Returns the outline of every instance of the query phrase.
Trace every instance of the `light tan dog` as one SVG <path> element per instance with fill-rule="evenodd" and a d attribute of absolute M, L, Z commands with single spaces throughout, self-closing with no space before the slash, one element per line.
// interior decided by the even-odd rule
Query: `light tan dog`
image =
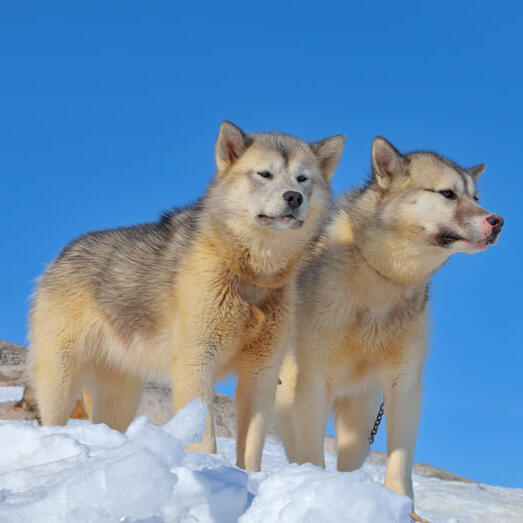
<path fill-rule="evenodd" d="M 206 403 L 209 412 L 202 441 L 191 448 L 215 453 L 216 445 L 212 403 L 215 381 L 233 370 L 240 376 L 236 394 L 238 427 L 237 464 L 249 470 L 259 470 L 263 445 L 273 404 L 286 335 L 292 331 L 294 299 L 294 276 L 303 255 L 324 221 L 330 202 L 329 181 L 342 153 L 344 138 L 339 136 L 310 144 L 286 135 L 274 133 L 247 135 L 231 123 L 222 123 L 215 149 L 217 173 L 204 198 L 193 206 L 165 215 L 160 222 L 86 234 L 67 246 L 40 279 L 30 317 L 30 354 L 32 379 L 43 424 L 64 425 L 80 395 L 91 421 L 125 431 L 135 415 L 145 377 L 157 373 L 173 380 L 174 405 L 177 410 L 198 396 Z"/>
<path fill-rule="evenodd" d="M 428 283 L 435 271 L 453 254 L 458 252 L 475 253 L 495 242 L 503 224 L 501 217 L 489 213 L 477 204 L 476 181 L 484 169 L 483 164 L 466 170 L 434 153 L 401 154 L 383 138 L 377 136 L 372 147 L 373 176 L 366 187 L 342 197 L 330 222 L 316 244 L 314 256 L 299 274 L 296 332 L 296 351 L 287 355 L 281 374 L 282 385 L 278 388 L 277 401 L 286 452 L 290 461 L 324 466 L 323 441 L 329 414 L 334 411 L 337 436 L 338 469 L 348 472 L 361 466 L 369 450 L 369 438 L 383 394 L 386 414 L 388 456 L 385 485 L 396 492 L 413 498 L 411 471 L 422 398 L 421 378 L 427 346 L 427 317 Z"/>

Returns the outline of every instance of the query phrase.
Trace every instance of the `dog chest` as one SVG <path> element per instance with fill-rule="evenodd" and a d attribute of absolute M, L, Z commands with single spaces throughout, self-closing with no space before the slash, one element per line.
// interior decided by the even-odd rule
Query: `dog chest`
<path fill-rule="evenodd" d="M 241 299 L 247 303 L 252 306 L 258 307 L 262 306 L 269 296 L 273 292 L 272 289 L 269 289 L 249 284 L 242 282 L 240 282 L 238 286 L 238 293 Z"/>

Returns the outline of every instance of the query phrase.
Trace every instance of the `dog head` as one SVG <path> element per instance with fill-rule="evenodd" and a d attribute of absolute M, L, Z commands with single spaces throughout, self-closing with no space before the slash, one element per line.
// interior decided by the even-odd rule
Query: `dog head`
<path fill-rule="evenodd" d="M 245 231 L 246 224 L 252 229 L 279 234 L 300 229 L 319 220 L 319 215 L 326 211 L 330 195 L 329 183 L 341 156 L 344 144 L 344 136 L 334 136 L 315 143 L 308 143 L 287 135 L 273 132 L 248 135 L 232 123 L 225 121 L 221 126 L 215 148 L 217 174 L 210 192 L 213 202 L 213 212 L 217 218 L 225 221 L 232 230 L 239 229 Z"/>
<path fill-rule="evenodd" d="M 476 182 L 486 167 L 482 164 L 469 168 L 463 168 L 443 157 L 431 152 L 416 152 L 403 155 L 382 137 L 376 137 L 373 143 L 372 152 L 373 180 L 381 196 L 380 209 L 380 220 L 386 227 L 394 229 L 398 234 L 408 238 L 414 245 L 427 244 L 443 250 L 449 255 L 458 252 L 475 253 L 496 242 L 503 225 L 503 218 L 484 209 L 478 203 L 479 198 Z"/>

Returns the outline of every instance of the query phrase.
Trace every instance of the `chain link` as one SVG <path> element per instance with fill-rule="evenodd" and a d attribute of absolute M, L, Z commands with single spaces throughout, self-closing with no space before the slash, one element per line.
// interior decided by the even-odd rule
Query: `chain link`
<path fill-rule="evenodd" d="M 384 412 L 384 402 L 382 402 L 380 406 L 378 414 L 377 414 L 375 422 L 368 439 L 370 445 L 374 444 L 375 436 L 377 435 L 380 423 L 381 423 Z"/>

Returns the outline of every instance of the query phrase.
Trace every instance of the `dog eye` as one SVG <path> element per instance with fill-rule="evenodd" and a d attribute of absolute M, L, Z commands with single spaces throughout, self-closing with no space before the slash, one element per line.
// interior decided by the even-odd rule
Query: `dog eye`
<path fill-rule="evenodd" d="M 454 191 L 450 190 L 443 190 L 438 192 L 446 198 L 451 200 L 455 200 L 457 197 L 456 193 Z"/>
<path fill-rule="evenodd" d="M 272 178 L 272 174 L 268 171 L 260 171 L 256 173 L 258 174 L 258 175 L 264 178 Z"/>
<path fill-rule="evenodd" d="M 301 183 L 301 182 L 305 182 L 308 178 L 304 175 L 300 175 L 296 178 L 297 180 L 297 181 Z"/>

